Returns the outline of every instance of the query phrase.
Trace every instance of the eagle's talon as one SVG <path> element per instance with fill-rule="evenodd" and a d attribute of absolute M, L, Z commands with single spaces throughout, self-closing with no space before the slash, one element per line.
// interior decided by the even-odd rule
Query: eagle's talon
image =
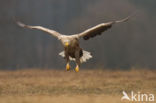
<path fill-rule="evenodd" d="M 75 71 L 75 72 L 79 72 L 79 66 L 76 66 Z"/>
<path fill-rule="evenodd" d="M 69 71 L 70 70 L 70 66 L 68 62 L 66 65 L 66 70 Z"/>

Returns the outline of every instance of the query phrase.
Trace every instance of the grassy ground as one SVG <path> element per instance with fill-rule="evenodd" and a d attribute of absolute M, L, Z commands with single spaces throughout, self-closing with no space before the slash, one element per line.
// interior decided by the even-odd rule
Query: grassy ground
<path fill-rule="evenodd" d="M 131 70 L 127 71 L 117 70 L 113 71 L 105 70 L 80 70 L 79 74 L 72 71 L 67 72 L 63 70 L 50 70 L 30 69 L 24 69 L 26 70 L 6 71 L 0 71 L 0 103 L 122 103 L 121 99 L 122 95 L 122 91 L 124 90 L 129 93 L 131 90 L 136 91 L 136 93 L 139 91 L 143 93 L 151 93 L 156 94 L 156 71 L 148 70 Z M 124 101 L 124 103 L 127 103 L 127 101 Z"/>

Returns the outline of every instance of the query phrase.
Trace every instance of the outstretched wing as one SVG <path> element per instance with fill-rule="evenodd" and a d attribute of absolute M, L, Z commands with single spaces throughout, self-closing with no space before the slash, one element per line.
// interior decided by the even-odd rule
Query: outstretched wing
<path fill-rule="evenodd" d="M 126 22 L 128 20 L 130 20 L 128 19 L 132 16 L 129 16 L 121 20 L 108 22 L 106 23 L 102 23 L 91 28 L 86 30 L 83 32 L 78 34 L 79 37 L 83 37 L 84 40 L 88 40 L 88 39 L 96 36 L 97 35 L 101 35 L 102 33 L 103 32 L 111 28 L 113 24 L 119 23 L 122 22 Z"/>
<path fill-rule="evenodd" d="M 17 24 L 21 27 L 32 29 L 35 29 L 40 30 L 46 32 L 51 35 L 52 35 L 57 38 L 61 35 L 61 34 L 53 30 L 40 26 L 33 26 L 27 25 L 19 21 L 16 21 Z"/>

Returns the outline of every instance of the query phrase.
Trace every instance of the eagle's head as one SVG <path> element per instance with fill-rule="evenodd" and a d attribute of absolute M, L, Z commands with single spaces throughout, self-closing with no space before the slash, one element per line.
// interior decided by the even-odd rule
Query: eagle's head
<path fill-rule="evenodd" d="M 62 39 L 62 43 L 64 47 L 68 47 L 70 45 L 70 41 L 68 39 L 64 39 L 63 41 Z"/>
<path fill-rule="evenodd" d="M 65 36 L 63 35 L 60 40 L 61 40 L 62 43 L 65 48 L 70 46 L 74 47 L 78 42 L 78 38 L 77 40 L 76 36 Z"/>

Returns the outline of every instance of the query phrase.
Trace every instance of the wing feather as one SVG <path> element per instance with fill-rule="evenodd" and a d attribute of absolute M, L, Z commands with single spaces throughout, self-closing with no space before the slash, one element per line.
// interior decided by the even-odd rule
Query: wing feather
<path fill-rule="evenodd" d="M 17 24 L 21 27 L 32 29 L 35 29 L 40 30 L 46 32 L 51 35 L 52 35 L 57 38 L 61 35 L 61 34 L 53 30 L 40 26 L 33 26 L 27 25 L 19 21 L 16 21 Z"/>
<path fill-rule="evenodd" d="M 117 21 L 113 21 L 105 23 L 102 23 L 95 26 L 91 28 L 86 30 L 83 32 L 78 34 L 79 37 L 83 37 L 84 40 L 87 40 L 98 35 L 99 35 L 103 34 L 101 33 L 109 29 L 113 26 L 113 24 L 124 22 L 128 21 L 129 19 L 129 18 L 133 15 L 129 16 L 123 19 Z"/>

